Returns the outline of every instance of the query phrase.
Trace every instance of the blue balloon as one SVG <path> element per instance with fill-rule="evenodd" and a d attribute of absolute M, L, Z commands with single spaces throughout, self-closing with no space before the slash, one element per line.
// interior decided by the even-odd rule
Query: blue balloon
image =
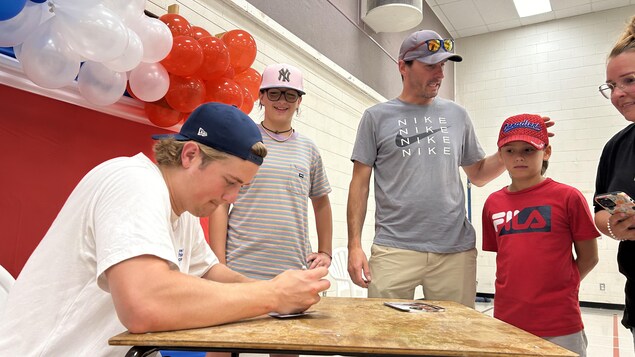
<path fill-rule="evenodd" d="M 36 3 L 43 3 L 47 1 L 48 0 L 29 0 Z"/>
<path fill-rule="evenodd" d="M 27 0 L 2 0 L 0 3 L 0 21 L 4 21 L 13 18 L 21 12 L 25 6 Z"/>

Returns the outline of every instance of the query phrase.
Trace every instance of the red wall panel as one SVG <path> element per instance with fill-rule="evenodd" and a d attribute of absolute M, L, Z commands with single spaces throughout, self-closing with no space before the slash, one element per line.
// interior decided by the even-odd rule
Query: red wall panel
<path fill-rule="evenodd" d="M 0 262 L 14 277 L 18 275 L 28 258 L 48 229 L 73 188 L 88 171 L 101 162 L 119 156 L 130 156 L 142 151 L 152 158 L 152 134 L 168 132 L 152 126 L 142 124 L 9 87 L 0 84 L 0 154 L 2 159 L 0 165 Z"/>

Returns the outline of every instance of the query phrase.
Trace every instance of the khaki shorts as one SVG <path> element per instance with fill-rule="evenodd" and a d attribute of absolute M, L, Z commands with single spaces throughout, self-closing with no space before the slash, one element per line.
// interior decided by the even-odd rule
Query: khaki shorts
<path fill-rule="evenodd" d="M 475 303 L 476 289 L 476 265 L 477 249 L 472 249 L 464 252 L 454 253 L 434 253 L 414 251 L 382 246 L 373 244 L 371 248 L 371 257 L 369 262 L 372 279 L 368 289 L 368 297 L 413 299 L 416 286 L 422 285 L 425 300 L 445 300 L 454 301 L 473 308 Z"/>

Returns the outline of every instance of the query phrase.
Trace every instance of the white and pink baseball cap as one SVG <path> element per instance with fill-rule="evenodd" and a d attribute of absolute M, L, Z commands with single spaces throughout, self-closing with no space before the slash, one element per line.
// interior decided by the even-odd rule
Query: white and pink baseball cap
<path fill-rule="evenodd" d="M 303 77 L 301 71 L 297 68 L 291 65 L 285 64 L 276 64 L 267 66 L 263 72 L 260 88 L 260 91 L 271 88 L 287 88 L 296 90 L 300 95 L 304 95 L 305 93 L 303 89 Z"/>

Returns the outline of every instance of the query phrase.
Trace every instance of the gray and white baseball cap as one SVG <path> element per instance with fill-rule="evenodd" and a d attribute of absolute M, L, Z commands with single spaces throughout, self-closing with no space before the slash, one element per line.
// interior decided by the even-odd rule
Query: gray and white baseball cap
<path fill-rule="evenodd" d="M 426 64 L 436 64 L 445 60 L 449 60 L 457 62 L 462 62 L 462 57 L 454 53 L 454 39 L 443 39 L 437 32 L 430 30 L 422 30 L 413 33 L 404 40 L 400 48 L 399 56 L 399 60 L 409 61 L 416 60 Z"/>

